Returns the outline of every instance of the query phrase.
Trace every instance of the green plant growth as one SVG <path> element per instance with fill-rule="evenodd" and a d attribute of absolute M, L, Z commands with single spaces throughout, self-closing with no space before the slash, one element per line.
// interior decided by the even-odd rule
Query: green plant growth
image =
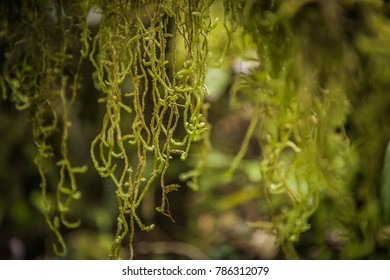
<path fill-rule="evenodd" d="M 91 164 L 101 177 L 109 179 L 115 187 L 118 216 L 110 257 L 120 259 L 122 244 L 129 243 L 129 257 L 133 257 L 133 239 L 137 230 L 152 231 L 156 225 L 144 222 L 139 212 L 145 198 L 159 186 L 161 198 L 154 210 L 174 220 L 170 211 L 169 194 L 180 189 L 180 185 L 165 180 L 173 160 L 187 161 L 195 142 L 203 143 L 195 167 L 181 174 L 179 178 L 198 194 L 207 192 L 202 184 L 218 153 L 211 153 L 214 132 L 208 121 L 208 110 L 219 103 L 212 90 L 217 81 L 207 81 L 206 76 L 211 73 L 210 65 L 227 68 L 237 57 L 252 64 L 251 69 L 237 73 L 231 86 L 228 112 L 245 108 L 250 116 L 246 131 L 236 155 L 223 155 L 220 162 L 228 159 L 229 164 L 214 164 L 225 173 L 223 182 L 240 185 L 236 173 L 243 172 L 257 187 L 249 196 L 258 199 L 266 210 L 265 220 L 249 221 L 249 228 L 259 228 L 276 237 L 287 259 L 299 258 L 296 248 L 305 232 L 314 232 L 319 252 L 318 258 L 333 258 L 327 247 L 327 235 L 336 233 L 339 238 L 336 245 L 342 249 L 338 258 L 364 258 L 374 252 L 376 247 L 388 248 L 390 242 L 389 231 L 389 156 L 385 151 L 390 139 L 390 96 L 387 91 L 390 85 L 390 46 L 389 3 L 375 0 L 279 1 L 252 0 L 148 1 L 70 1 L 22 1 L 20 6 L 10 3 L 0 4 L 0 37 L 5 49 L 1 62 L 2 72 L 0 78 L 1 95 L 4 103 L 10 101 L 18 111 L 28 111 L 36 152 L 34 160 L 41 179 L 40 187 L 46 223 L 55 236 L 54 251 L 58 256 L 65 256 L 68 250 L 61 230 L 77 228 L 80 224 L 74 204 L 83 199 L 83 188 L 78 181 L 86 174 L 89 163 L 81 163 L 71 158 L 69 136 L 75 126 L 74 112 L 85 91 L 85 80 L 91 79 L 95 88 L 88 93 L 89 105 L 99 107 L 99 131 L 90 142 Z M 237 190 L 239 198 L 231 196 L 224 205 L 243 203 L 246 188 Z M 98 18 L 97 28 L 92 26 L 92 15 Z M 257 154 L 250 151 L 250 145 L 257 145 Z M 223 18 L 220 23 L 214 14 L 222 14 Z M 87 64 L 91 65 L 92 73 L 84 70 Z"/>

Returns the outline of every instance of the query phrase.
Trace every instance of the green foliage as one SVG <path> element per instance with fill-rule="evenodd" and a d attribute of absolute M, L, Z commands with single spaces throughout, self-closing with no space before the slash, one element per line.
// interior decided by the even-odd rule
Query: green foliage
<path fill-rule="evenodd" d="M 232 94 L 233 103 L 243 104 L 249 100 L 253 107 L 253 115 L 240 151 L 235 158 L 228 174 L 230 178 L 238 163 L 245 155 L 250 138 L 256 137 L 260 144 L 262 153 L 260 164 L 263 193 L 269 208 L 269 221 L 252 222 L 249 226 L 258 227 L 275 234 L 286 255 L 292 258 L 298 257 L 291 244 L 298 241 L 301 234 L 310 228 L 309 219 L 315 214 L 312 220 L 320 219 L 323 229 L 320 235 L 325 235 L 327 231 L 337 229 L 347 236 L 342 246 L 348 247 L 345 257 L 352 258 L 360 255 L 357 243 L 361 242 L 351 229 L 356 222 L 366 218 L 356 216 L 357 210 L 353 200 L 355 190 L 361 191 L 362 187 L 351 188 L 351 181 L 359 166 L 357 149 L 358 136 L 352 144 L 345 129 L 347 120 L 356 121 L 357 116 L 352 111 L 361 116 L 367 116 L 356 110 L 374 105 L 362 104 L 355 98 L 362 94 L 361 89 L 369 87 L 376 94 L 388 105 L 389 98 L 384 96 L 384 89 L 389 79 L 377 80 L 375 84 L 359 75 L 367 71 L 361 41 L 368 44 L 364 46 L 377 54 L 370 58 L 375 65 L 370 65 L 370 70 L 381 76 L 377 71 L 388 71 L 389 63 L 379 65 L 375 58 L 388 60 L 388 55 L 371 46 L 390 45 L 390 40 L 383 40 L 388 32 L 379 2 L 369 1 L 362 3 L 355 1 L 285 1 L 225 1 L 225 8 L 233 23 L 232 30 L 242 25 L 244 34 L 252 39 L 253 43 L 247 47 L 257 49 L 256 60 L 259 66 L 246 75 L 242 75 L 234 86 Z M 380 148 L 389 138 L 389 125 L 381 122 L 384 128 L 383 139 L 379 138 Z M 363 21 L 370 31 L 356 30 L 352 26 Z M 377 198 L 372 196 L 364 198 L 366 204 L 377 205 Z M 372 228 L 358 226 L 363 235 L 369 235 Z M 368 176 L 378 174 L 378 170 L 369 172 L 363 168 L 362 172 Z M 379 184 L 372 181 L 365 188 L 371 188 Z M 370 209 L 376 212 L 367 214 L 379 217 L 377 209 Z M 378 44 L 367 43 L 368 39 L 378 40 Z M 371 221 L 373 227 L 377 229 L 379 221 Z M 369 141 L 374 141 L 378 136 L 373 135 Z M 355 14 L 357 18 L 345 18 Z M 376 30 L 374 35 L 368 32 Z"/>
<path fill-rule="evenodd" d="M 132 255 L 135 230 L 152 231 L 156 225 L 144 223 L 140 209 L 147 196 L 160 186 L 160 203 L 154 210 L 172 219 L 168 197 L 174 191 L 181 190 L 178 183 L 168 183 L 167 172 L 175 159 L 187 160 L 194 142 L 203 141 L 194 169 L 182 173 L 180 177 L 191 189 L 205 192 L 214 184 L 237 183 L 237 173 L 245 173 L 251 184 L 216 202 L 217 209 L 226 211 L 251 199 L 259 199 L 264 219 L 248 223 L 251 228 L 259 228 L 274 236 L 288 258 L 299 258 L 295 248 L 300 241 L 302 234 L 311 230 L 318 236 L 319 258 L 330 258 L 325 236 L 336 233 L 341 236 L 338 246 L 343 248 L 340 258 L 358 258 L 369 256 L 379 241 L 388 244 L 385 225 L 389 223 L 388 184 L 388 150 L 385 157 L 385 148 L 390 139 L 389 114 L 390 34 L 389 21 L 382 1 L 231 0 L 217 1 L 208 0 L 192 1 L 126 0 L 64 1 L 22 1 L 21 8 L 9 3 L 1 4 L 0 39 L 7 42 L 0 78 L 1 98 L 11 100 L 17 110 L 29 112 L 36 149 L 35 161 L 41 180 L 40 186 L 46 222 L 57 240 L 53 250 L 62 257 L 67 251 L 61 229 L 79 227 L 80 220 L 74 221 L 74 202 L 80 200 L 82 191 L 77 181 L 80 173 L 86 173 L 87 165 L 78 166 L 70 156 L 69 136 L 74 124 L 72 118 L 84 79 L 92 79 L 95 89 L 87 93 L 93 106 L 102 111 L 99 131 L 90 142 L 90 153 L 93 165 L 98 174 L 115 184 L 118 213 L 116 230 L 109 257 L 119 259 L 122 246 L 128 236 L 130 259 Z M 211 150 L 212 134 L 208 120 L 210 105 L 204 101 L 222 98 L 230 77 L 225 69 L 209 69 L 210 38 L 224 33 L 225 38 L 211 64 L 224 67 L 238 56 L 253 66 L 237 74 L 231 86 L 229 115 L 234 110 L 248 110 L 248 126 L 235 156 Z M 213 7 L 224 8 L 224 18 L 221 24 L 211 14 Z M 225 177 L 214 180 L 206 168 L 225 172 Z M 91 25 L 91 11 L 99 18 L 97 30 Z M 81 69 L 88 63 L 92 63 L 92 74 Z M 249 151 L 254 142 L 258 147 L 258 153 Z"/>
<path fill-rule="evenodd" d="M 192 143 L 200 140 L 207 128 L 202 106 L 207 89 L 204 84 L 208 46 L 208 36 L 214 25 L 209 14 L 210 1 L 170 1 L 163 4 L 159 1 L 86 1 L 79 6 L 71 1 L 61 1 L 57 4 L 42 2 L 32 3 L 32 12 L 26 3 L 17 15 L 25 20 L 19 24 L 15 39 L 9 35 L 9 45 L 23 44 L 24 50 L 14 49 L 18 60 L 11 66 L 5 65 L 1 81 L 4 98 L 10 97 L 18 110 L 30 109 L 32 117 L 34 141 L 37 147 L 37 155 L 35 161 L 42 179 L 41 187 L 45 206 L 46 221 L 57 237 L 59 246 L 55 245 L 56 254 L 65 255 L 66 247 L 60 232 L 60 225 L 70 228 L 77 227 L 80 222 L 69 222 L 65 217 L 73 200 L 81 198 L 76 182 L 76 174 L 86 172 L 85 167 L 73 167 L 68 157 L 67 147 L 68 131 L 71 125 L 67 113 L 75 100 L 79 84 L 80 66 L 84 58 L 89 58 L 95 68 L 93 75 L 95 86 L 100 92 L 99 102 L 105 106 L 101 131 L 91 143 L 91 153 L 93 164 L 102 177 L 110 177 L 115 184 L 119 211 L 117 230 L 113 244 L 111 257 L 118 259 L 122 242 L 130 230 L 130 249 L 132 258 L 132 242 L 136 223 L 142 230 L 151 231 L 155 225 L 145 225 L 138 216 L 137 210 L 146 194 L 158 179 L 162 190 L 161 205 L 155 210 L 171 218 L 167 195 L 172 191 L 178 189 L 179 185 L 165 183 L 165 177 L 171 158 L 177 156 L 183 161 L 187 159 Z M 54 206 L 48 196 L 47 167 L 53 160 L 53 149 L 56 144 L 60 146 L 61 159 L 56 162 L 60 174 L 55 192 L 56 200 Z M 87 13 L 92 6 L 98 6 L 103 16 L 98 32 L 93 38 L 88 28 Z M 71 44 L 77 44 L 79 39 L 82 44 L 80 61 L 76 73 L 70 76 L 64 73 L 68 64 L 73 58 L 69 50 Z M 181 37 L 186 55 L 180 66 L 176 61 L 176 38 Z M 59 143 L 52 143 L 52 135 L 58 133 L 62 136 Z M 24 28 L 29 31 L 22 42 L 18 41 Z M 176 132 L 178 126 L 183 127 L 184 136 Z M 10 57 L 6 63 L 12 64 Z"/>
<path fill-rule="evenodd" d="M 137 210 L 146 194 L 156 180 L 160 180 L 162 190 L 161 205 L 155 209 L 161 213 L 171 217 L 167 196 L 170 191 L 178 189 L 178 185 L 166 185 L 165 176 L 171 158 L 178 155 L 181 160 L 186 160 L 192 142 L 200 140 L 206 128 L 202 115 L 202 106 L 206 89 L 203 83 L 206 71 L 207 37 L 212 28 L 209 16 L 207 1 L 171 2 L 160 5 L 157 0 L 151 7 L 137 1 L 131 1 L 119 4 L 115 2 L 108 1 L 100 4 L 104 16 L 98 33 L 93 40 L 93 46 L 90 57 L 96 69 L 94 76 L 104 96 L 100 101 L 106 105 L 106 112 L 103 119 L 102 130 L 92 143 L 91 152 L 94 165 L 101 176 L 110 178 L 115 182 L 119 207 L 118 228 L 113 246 L 112 257 L 118 258 L 122 241 L 130 228 L 130 244 L 132 244 L 135 223 L 144 231 L 151 231 L 155 225 L 144 225 L 137 214 Z M 186 55 L 181 67 L 176 72 L 175 48 L 175 40 L 178 35 L 183 38 Z M 181 125 L 187 134 L 179 140 L 175 129 Z M 131 88 L 120 89 L 126 78 L 130 79 Z M 149 103 L 150 98 L 153 104 L 148 108 Z M 169 21 L 174 26 L 169 29 Z M 131 219 L 128 225 L 127 216 Z"/>
<path fill-rule="evenodd" d="M 73 19 L 65 13 L 62 1 L 57 6 L 46 3 L 31 5 L 24 1 L 22 7 L 17 12 L 17 16 L 23 20 L 19 22 L 10 21 L 5 32 L 14 32 L 8 35 L 9 45 L 14 46 L 6 55 L 7 60 L 3 68 L 1 79 L 3 87 L 3 96 L 12 100 L 18 110 L 29 110 L 32 117 L 33 137 L 37 150 L 35 161 L 41 177 L 41 190 L 44 202 L 46 222 L 57 238 L 58 244 L 54 244 L 54 251 L 59 255 L 66 255 L 66 247 L 60 229 L 61 225 L 71 228 L 77 227 L 80 221 L 73 222 L 68 220 L 66 215 L 70 210 L 70 206 L 74 200 L 80 199 L 81 194 L 76 183 L 76 174 L 85 172 L 87 166 L 79 167 L 74 167 L 68 157 L 67 146 L 68 131 L 71 125 L 68 116 L 69 109 L 76 98 L 78 73 L 71 82 L 69 77 L 61 74 L 65 71 L 71 57 L 68 51 L 75 38 L 70 34 L 74 24 Z M 47 169 L 55 167 L 49 165 L 54 162 L 59 173 L 54 202 L 48 196 L 49 191 L 47 175 Z M 60 135 L 59 143 L 53 143 L 52 137 L 55 133 Z M 54 145 L 59 146 L 58 161 L 54 157 Z M 79 9 L 76 5 L 72 4 L 71 9 Z M 4 14 L 2 18 L 8 18 Z M 10 92 L 7 96 L 7 88 Z M 15 16 L 11 13 L 9 17 Z M 6 9 L 1 10 L 6 13 Z"/>

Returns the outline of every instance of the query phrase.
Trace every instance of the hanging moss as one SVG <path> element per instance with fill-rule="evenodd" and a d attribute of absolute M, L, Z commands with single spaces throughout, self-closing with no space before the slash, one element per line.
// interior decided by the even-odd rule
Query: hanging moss
<path fill-rule="evenodd" d="M 77 93 L 78 73 L 72 77 L 65 74 L 67 67 L 72 59 L 69 53 L 69 48 L 76 38 L 70 33 L 76 24 L 73 18 L 66 13 L 72 12 L 66 9 L 62 1 L 56 5 L 43 2 L 33 3 L 23 1 L 22 6 L 18 8 L 12 4 L 6 4 L 1 10 L 4 14 L 3 19 L 9 17 L 9 21 L 3 22 L 10 49 L 5 55 L 5 61 L 1 78 L 4 98 L 9 98 L 18 110 L 26 110 L 30 112 L 33 131 L 33 137 L 37 150 L 35 161 L 41 177 L 41 182 L 40 186 L 44 203 L 46 222 L 55 235 L 59 244 L 54 244 L 54 251 L 59 255 L 66 255 L 66 247 L 60 229 L 61 225 L 71 228 L 77 227 L 80 221 L 71 222 L 66 217 L 73 200 L 79 199 L 81 195 L 76 182 L 76 174 L 85 172 L 86 167 L 74 167 L 68 157 L 68 131 L 71 125 L 68 116 L 69 109 L 74 101 Z M 51 190 L 48 185 L 47 170 L 55 167 L 58 171 L 58 178 L 54 194 L 55 199 L 50 199 L 48 194 Z M 73 4 L 67 8 L 78 9 L 77 5 Z M 55 144 L 54 135 L 59 135 Z M 60 149 L 55 156 L 55 148 Z"/>
<path fill-rule="evenodd" d="M 85 167 L 73 167 L 68 157 L 67 146 L 68 130 L 71 126 L 68 116 L 68 111 L 77 95 L 80 66 L 84 59 L 90 59 L 95 69 L 93 76 L 96 89 L 100 92 L 99 102 L 105 106 L 101 131 L 91 143 L 91 154 L 94 166 L 102 177 L 109 177 L 115 183 L 119 212 L 117 230 L 112 248 L 111 258 L 118 259 L 123 238 L 130 232 L 130 249 L 132 258 L 132 242 L 136 223 L 141 230 L 150 231 L 155 225 L 145 225 L 136 212 L 148 190 L 158 181 L 162 190 L 161 205 L 155 210 L 172 218 L 169 210 L 168 193 L 178 189 L 179 185 L 165 183 L 165 177 L 171 158 L 178 157 L 183 161 L 187 159 L 192 142 L 199 141 L 206 128 L 206 121 L 202 114 L 202 105 L 207 89 L 204 84 L 206 65 L 208 35 L 214 27 L 208 11 L 211 1 L 171 1 L 163 3 L 159 1 L 85 1 L 78 5 L 70 1 L 61 1 L 57 4 L 41 1 L 30 5 L 26 4 L 19 10 L 15 10 L 16 16 L 23 19 L 17 26 L 16 35 L 7 37 L 10 46 L 17 46 L 8 55 L 5 67 L 1 79 L 4 98 L 10 98 L 18 110 L 29 110 L 32 116 L 34 141 L 37 147 L 36 163 L 42 180 L 41 188 L 45 204 L 46 222 L 57 237 L 59 245 L 55 245 L 56 254 L 65 255 L 66 247 L 60 232 L 61 224 L 69 228 L 78 226 L 79 222 L 68 222 L 65 217 L 72 200 L 81 198 L 76 182 L 76 174 L 85 172 Z M 65 74 L 67 66 L 73 58 L 69 50 L 71 43 L 82 42 L 81 56 L 77 72 L 73 75 Z M 49 189 L 46 172 L 48 165 L 55 163 L 60 173 L 55 191 L 56 198 L 53 202 L 48 195 Z M 103 15 L 97 35 L 93 37 L 88 27 L 87 13 L 93 7 Z M 176 61 L 176 37 L 181 37 L 186 55 L 180 66 Z M 52 135 L 60 133 L 59 151 L 60 159 L 55 162 Z M 178 126 L 184 129 L 184 136 L 175 133 Z M 17 44 L 23 45 L 23 50 L 18 49 Z M 9 9 L 18 9 L 10 4 Z M 9 32 L 14 26 L 7 26 Z"/>
<path fill-rule="evenodd" d="M 151 231 L 155 225 L 144 225 L 136 212 L 144 197 L 155 181 L 159 180 L 162 189 L 161 206 L 155 207 L 157 211 L 172 218 L 169 210 L 168 193 L 177 189 L 179 185 L 167 185 L 164 181 L 171 157 L 178 157 L 182 160 L 186 160 L 192 142 L 200 140 L 206 128 L 205 121 L 202 115 L 202 106 L 206 89 L 204 83 L 206 69 L 207 37 L 212 28 L 212 22 L 209 16 L 207 1 L 169 2 L 162 4 L 158 1 L 146 5 L 140 1 L 131 1 L 122 3 L 108 1 L 100 3 L 103 19 L 98 33 L 94 39 L 90 57 L 96 69 L 94 75 L 98 86 L 104 95 L 100 101 L 106 105 L 106 113 L 103 118 L 102 130 L 92 143 L 91 152 L 94 165 L 101 176 L 111 178 L 117 187 L 117 195 L 119 208 L 118 227 L 111 257 L 118 258 L 122 241 L 130 229 L 130 251 L 133 237 L 135 223 L 144 231 Z M 186 56 L 179 69 L 177 67 L 174 42 L 178 36 L 182 37 Z M 178 126 L 184 127 L 185 135 L 181 140 L 175 132 Z M 130 80 L 131 85 L 129 89 L 121 89 L 122 84 L 126 78 Z M 135 151 L 129 154 L 130 146 L 135 146 Z M 170 24 L 175 27 L 170 29 Z M 169 53 L 173 54 L 168 58 Z"/>
<path fill-rule="evenodd" d="M 385 236 L 390 204 L 379 196 L 387 196 L 387 163 L 385 150 L 390 138 L 388 93 L 390 66 L 389 42 L 390 34 L 386 3 L 374 0 L 358 1 L 283 0 L 165 1 L 156 0 L 80 1 L 25 1 L 0 4 L 0 41 L 4 54 L 1 61 L 0 89 L 3 100 L 11 101 L 18 111 L 28 111 L 36 150 L 35 161 L 41 181 L 40 185 L 46 222 L 56 238 L 54 250 L 59 256 L 65 256 L 67 251 L 62 233 L 64 228 L 74 228 L 80 225 L 73 205 L 84 193 L 77 181 L 87 169 L 87 164 L 79 166 L 70 155 L 69 136 L 74 124 L 72 118 L 84 79 L 91 78 L 95 88 L 88 93 L 92 105 L 102 111 L 99 130 L 90 143 L 90 154 L 93 167 L 101 177 L 106 178 L 114 184 L 118 211 L 117 224 L 110 257 L 120 259 L 122 244 L 129 244 L 130 259 L 133 257 L 133 242 L 136 229 L 151 231 L 156 225 L 145 223 L 139 211 L 145 197 L 159 186 L 161 197 L 155 210 L 173 220 L 169 206 L 169 194 L 179 189 L 181 185 L 165 180 L 173 159 L 187 160 L 194 142 L 203 142 L 203 149 L 195 168 L 179 175 L 191 189 L 202 191 L 198 179 L 207 164 L 207 157 L 211 147 L 206 98 L 209 91 L 204 83 L 208 69 L 209 41 L 217 24 L 224 25 L 227 39 L 215 64 L 220 65 L 237 50 L 249 58 L 255 67 L 244 73 L 240 73 L 233 83 L 230 98 L 231 108 L 250 107 L 250 121 L 237 154 L 225 172 L 225 181 L 234 181 L 234 176 L 247 155 L 252 141 L 258 143 L 257 167 L 261 174 L 257 187 L 268 211 L 264 220 L 250 222 L 249 226 L 262 229 L 275 236 L 287 258 L 298 258 L 297 246 L 303 234 L 312 231 L 317 237 L 313 242 L 319 249 L 318 258 L 329 258 L 328 236 L 337 233 L 340 258 L 366 258 L 390 239 Z M 213 5 L 224 8 L 224 19 L 221 24 L 209 12 Z M 91 25 L 91 11 L 100 16 L 95 30 Z M 93 73 L 81 71 L 86 63 L 92 63 Z"/>
<path fill-rule="evenodd" d="M 371 252 L 375 245 L 375 236 L 380 228 L 378 192 L 379 182 L 372 177 L 378 176 L 380 168 L 373 166 L 373 162 L 380 163 L 386 143 L 389 139 L 389 126 L 378 119 L 366 120 L 367 116 L 374 117 L 376 113 L 360 111 L 379 106 L 377 101 L 381 100 L 385 107 L 389 107 L 389 98 L 384 96 L 388 78 L 379 81 L 377 77 L 384 77 L 376 71 L 388 71 L 388 53 L 380 53 L 380 46 L 388 45 L 390 41 L 384 39 L 387 33 L 383 6 L 377 1 L 225 1 L 225 7 L 234 27 L 242 26 L 245 35 L 253 39 L 251 47 L 256 49 L 259 66 L 248 75 L 242 75 L 234 86 L 232 94 L 233 102 L 246 102 L 250 99 L 255 110 L 242 146 L 228 173 L 229 178 L 245 154 L 250 137 L 255 137 L 259 140 L 262 152 L 260 163 L 263 194 L 269 206 L 269 220 L 249 224 L 275 234 L 287 257 L 292 258 L 298 257 L 293 245 L 299 240 L 301 234 L 311 228 L 310 218 L 323 242 L 329 232 L 336 231 L 342 235 L 341 246 L 345 247 L 343 258 L 359 258 Z M 356 127 L 352 128 L 357 134 L 349 136 L 348 126 L 355 125 L 360 126 L 371 127 L 377 123 L 381 129 L 368 128 L 374 134 L 370 136 Z M 362 46 L 362 40 L 371 51 L 368 64 Z M 352 183 L 356 174 L 364 174 L 363 182 Z M 356 204 L 356 192 L 361 197 L 364 207 Z M 371 146 L 372 151 L 365 150 L 364 146 L 376 142 L 376 148 Z M 367 162 L 369 166 L 359 166 L 359 162 Z M 382 107 L 377 113 L 382 114 L 387 110 Z M 383 62 L 377 65 L 375 56 Z M 376 44 L 365 40 L 379 40 Z M 368 222 L 368 217 L 378 217 Z M 370 153 L 370 161 L 364 161 Z M 378 45 L 376 52 L 371 48 Z M 365 145 L 359 143 L 364 138 Z M 363 241 L 358 235 L 363 234 Z M 383 134 L 376 134 L 382 130 Z"/>

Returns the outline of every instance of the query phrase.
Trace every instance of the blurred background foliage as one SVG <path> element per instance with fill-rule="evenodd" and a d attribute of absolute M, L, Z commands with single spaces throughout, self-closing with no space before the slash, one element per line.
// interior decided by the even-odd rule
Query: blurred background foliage
<path fill-rule="evenodd" d="M 165 175 L 165 183 L 181 188 L 169 193 L 169 211 L 172 219 L 155 211 L 161 202 L 162 191 L 157 180 L 145 196 L 138 212 L 144 223 L 156 225 L 152 231 L 146 233 L 136 226 L 133 243 L 135 259 L 389 259 L 390 252 L 390 1 L 360 0 L 225 0 L 221 1 L 203 1 L 211 12 L 207 15 L 215 25 L 208 37 L 208 57 L 204 80 L 208 90 L 202 109 L 207 128 L 200 141 L 193 143 L 187 161 L 173 156 Z M 65 259 L 107 259 L 117 230 L 118 204 L 115 182 L 109 178 L 102 178 L 94 168 L 90 153 L 91 143 L 99 133 L 106 109 L 98 100 L 103 90 L 96 82 L 95 65 L 87 59 L 78 67 L 78 62 L 101 27 L 105 1 L 79 1 L 75 10 L 75 1 L 3 1 L 0 5 L 0 64 L 2 71 L 0 81 L 0 259 L 58 259 L 51 248 L 56 239 L 45 222 L 45 204 L 40 187 L 42 179 L 36 166 L 37 144 L 33 137 L 35 117 L 27 107 L 30 100 L 53 97 L 32 95 L 35 83 L 24 83 L 37 66 L 47 69 L 39 63 L 41 46 L 35 37 L 26 31 L 25 10 L 43 7 L 48 18 L 44 26 L 50 40 L 43 45 L 55 48 L 62 37 L 67 35 L 49 25 L 57 26 L 55 12 L 64 13 L 74 26 L 64 56 L 56 59 L 60 73 L 48 73 L 51 93 L 61 88 L 62 76 L 75 81 L 78 72 L 77 96 L 67 95 L 65 99 L 72 103 L 66 113 L 71 125 L 67 134 L 67 158 L 76 166 L 89 167 L 76 177 L 81 198 L 75 197 L 68 214 L 72 221 L 82 221 L 78 227 L 70 228 L 63 225 L 59 228 L 68 247 Z M 48 138 L 52 144 L 54 163 L 42 161 L 48 187 L 47 200 L 55 201 L 55 187 L 61 179 L 55 161 L 61 160 L 61 134 L 66 126 L 59 117 L 58 124 Z M 177 36 L 173 47 L 168 47 L 166 57 L 175 58 L 175 68 L 180 70 L 188 58 L 183 37 Z M 172 18 L 172 3 L 182 5 L 185 1 L 117 1 L 116 9 L 131 2 L 136 2 L 151 12 L 160 4 L 167 18 Z M 58 102 L 56 109 L 59 115 L 64 114 L 64 107 Z M 130 258 L 128 250 L 121 250 L 120 258 Z M 185 135 L 184 128 L 177 128 L 179 134 Z M 127 247 L 125 240 L 119 246 Z"/>

